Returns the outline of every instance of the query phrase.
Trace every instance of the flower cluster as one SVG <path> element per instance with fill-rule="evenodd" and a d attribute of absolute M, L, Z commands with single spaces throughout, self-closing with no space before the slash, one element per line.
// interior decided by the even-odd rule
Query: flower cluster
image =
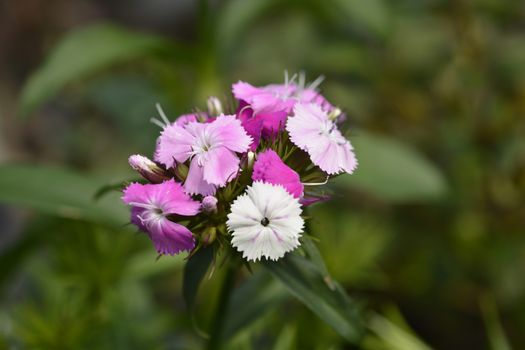
<path fill-rule="evenodd" d="M 183 251 L 193 252 L 203 246 L 214 244 L 234 246 L 247 260 L 256 261 L 262 258 L 276 260 L 298 247 L 304 227 L 303 208 L 328 197 L 320 188 L 330 177 L 343 173 L 352 173 L 358 164 L 351 145 L 338 128 L 344 117 L 340 110 L 328 102 L 317 90 L 321 78 L 309 85 L 304 84 L 304 76 L 300 74 L 298 83 L 294 77 L 283 84 L 256 87 L 244 82 L 233 84 L 232 91 L 238 105 L 230 111 L 224 110 L 222 103 L 215 97 L 209 98 L 207 111 L 182 115 L 171 123 L 157 104 L 161 120 L 152 120 L 162 128 L 152 160 L 140 155 L 132 155 L 128 162 L 146 181 L 129 184 L 123 191 L 123 201 L 131 207 L 131 222 L 149 236 L 159 254 L 177 254 Z"/>

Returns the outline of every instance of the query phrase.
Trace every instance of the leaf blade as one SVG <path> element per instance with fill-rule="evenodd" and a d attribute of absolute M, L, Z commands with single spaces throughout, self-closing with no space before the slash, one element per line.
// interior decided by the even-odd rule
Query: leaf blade
<path fill-rule="evenodd" d="M 74 172 L 68 169 L 51 167 L 19 165 L 1 165 L 0 170 L 0 201 L 7 204 L 25 206 L 42 212 L 61 217 L 72 219 L 86 220 L 116 227 L 121 226 L 129 222 L 129 212 L 120 201 L 117 194 L 108 195 L 98 201 L 93 200 L 93 196 L 103 184 L 103 182 Z"/>
<path fill-rule="evenodd" d="M 129 60 L 145 54 L 164 45 L 164 40 L 156 37 L 130 32 L 116 25 L 101 23 L 72 32 L 66 35 L 51 52 L 46 61 L 29 79 L 22 92 L 20 107 L 20 116 L 26 116 L 70 82 L 122 61 Z"/>
<path fill-rule="evenodd" d="M 336 186 L 362 190 L 385 200 L 393 202 L 402 202 L 432 200 L 441 198 L 447 194 L 447 185 L 443 176 L 436 166 L 423 157 L 419 153 L 396 140 L 363 132 L 356 136 L 351 138 L 352 143 L 359 161 L 359 165 L 355 173 L 351 175 L 343 175 L 335 179 Z"/>
<path fill-rule="evenodd" d="M 348 341 L 356 344 L 362 337 L 364 333 L 364 326 L 358 311 L 358 307 L 349 297 L 341 286 L 334 281 L 332 281 L 335 287 L 332 291 L 325 282 L 322 274 L 317 267 L 303 257 L 296 255 L 290 254 L 277 262 L 267 261 L 263 263 L 267 270 L 284 285 L 289 292 L 329 325 L 340 335 Z"/>

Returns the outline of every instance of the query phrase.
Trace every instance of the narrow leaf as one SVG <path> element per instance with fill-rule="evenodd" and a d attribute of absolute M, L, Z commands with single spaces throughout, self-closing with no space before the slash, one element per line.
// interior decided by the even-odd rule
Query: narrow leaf
<path fill-rule="evenodd" d="M 203 247 L 190 258 L 185 265 L 183 279 L 183 296 L 187 306 L 190 311 L 193 311 L 194 304 L 199 286 L 213 260 L 214 252 L 212 247 Z"/>
<path fill-rule="evenodd" d="M 350 298 L 344 290 L 337 282 L 333 281 L 334 290 L 330 289 L 325 282 L 322 272 L 311 262 L 301 256 L 290 254 L 284 258 L 276 262 L 267 261 L 263 264 L 270 272 L 275 277 L 285 286 L 288 291 L 324 321 L 328 324 L 340 335 L 350 342 L 356 343 L 360 340 L 364 333 L 364 326 L 360 317 L 358 307 Z"/>
<path fill-rule="evenodd" d="M 416 201 L 436 199 L 445 196 L 447 189 L 446 183 L 441 173 L 434 165 L 417 152 L 396 140 L 364 133 L 360 133 L 356 136 L 350 137 L 360 164 L 354 174 L 340 176 L 334 181 L 338 186 L 352 188 L 368 192 L 382 199 L 394 202 Z"/>
<path fill-rule="evenodd" d="M 2 165 L 0 169 L 0 202 L 10 204 L 24 206 L 64 218 L 86 220 L 113 226 L 122 226 L 129 222 L 129 212 L 119 199 L 119 194 L 109 194 L 96 202 L 93 197 L 97 190 L 102 187 L 103 182 L 74 172 L 66 169 L 47 167 L 11 165 Z"/>
<path fill-rule="evenodd" d="M 243 283 L 240 287 L 236 288 L 230 300 L 227 313 L 225 319 L 226 323 L 223 334 L 223 339 L 227 340 L 242 330 L 248 327 L 261 318 L 264 313 L 273 310 L 282 302 L 288 298 L 288 295 L 280 283 L 276 282 L 269 274 L 264 271 L 259 271 Z"/>
<path fill-rule="evenodd" d="M 49 55 L 46 62 L 30 78 L 22 92 L 20 108 L 21 115 L 25 116 L 55 94 L 68 83 L 74 80 L 83 78 L 87 75 L 116 63 L 136 58 L 164 45 L 164 40 L 151 36 L 131 32 L 117 26 L 108 24 L 98 24 L 83 29 L 71 32 L 62 39 Z"/>

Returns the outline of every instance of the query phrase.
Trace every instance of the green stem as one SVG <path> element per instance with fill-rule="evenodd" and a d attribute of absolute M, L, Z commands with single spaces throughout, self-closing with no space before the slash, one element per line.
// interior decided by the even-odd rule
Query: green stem
<path fill-rule="evenodd" d="M 210 336 L 207 346 L 207 350 L 216 350 L 221 349 L 222 334 L 224 329 L 226 314 L 234 283 L 238 264 L 231 260 L 227 262 L 227 269 L 220 292 L 216 308 L 211 325 Z"/>

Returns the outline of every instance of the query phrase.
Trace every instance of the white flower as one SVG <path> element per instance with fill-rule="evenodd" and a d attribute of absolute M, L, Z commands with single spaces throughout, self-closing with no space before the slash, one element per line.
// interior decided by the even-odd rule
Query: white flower
<path fill-rule="evenodd" d="M 233 202 L 227 223 L 228 228 L 232 233 L 232 245 L 243 253 L 243 257 L 253 261 L 259 260 L 264 257 L 273 261 L 283 257 L 285 253 L 293 250 L 300 245 L 299 239 L 304 226 L 304 221 L 301 217 L 302 210 L 298 200 L 290 194 L 281 186 L 257 181 L 247 188 L 246 193 L 242 194 Z"/>

